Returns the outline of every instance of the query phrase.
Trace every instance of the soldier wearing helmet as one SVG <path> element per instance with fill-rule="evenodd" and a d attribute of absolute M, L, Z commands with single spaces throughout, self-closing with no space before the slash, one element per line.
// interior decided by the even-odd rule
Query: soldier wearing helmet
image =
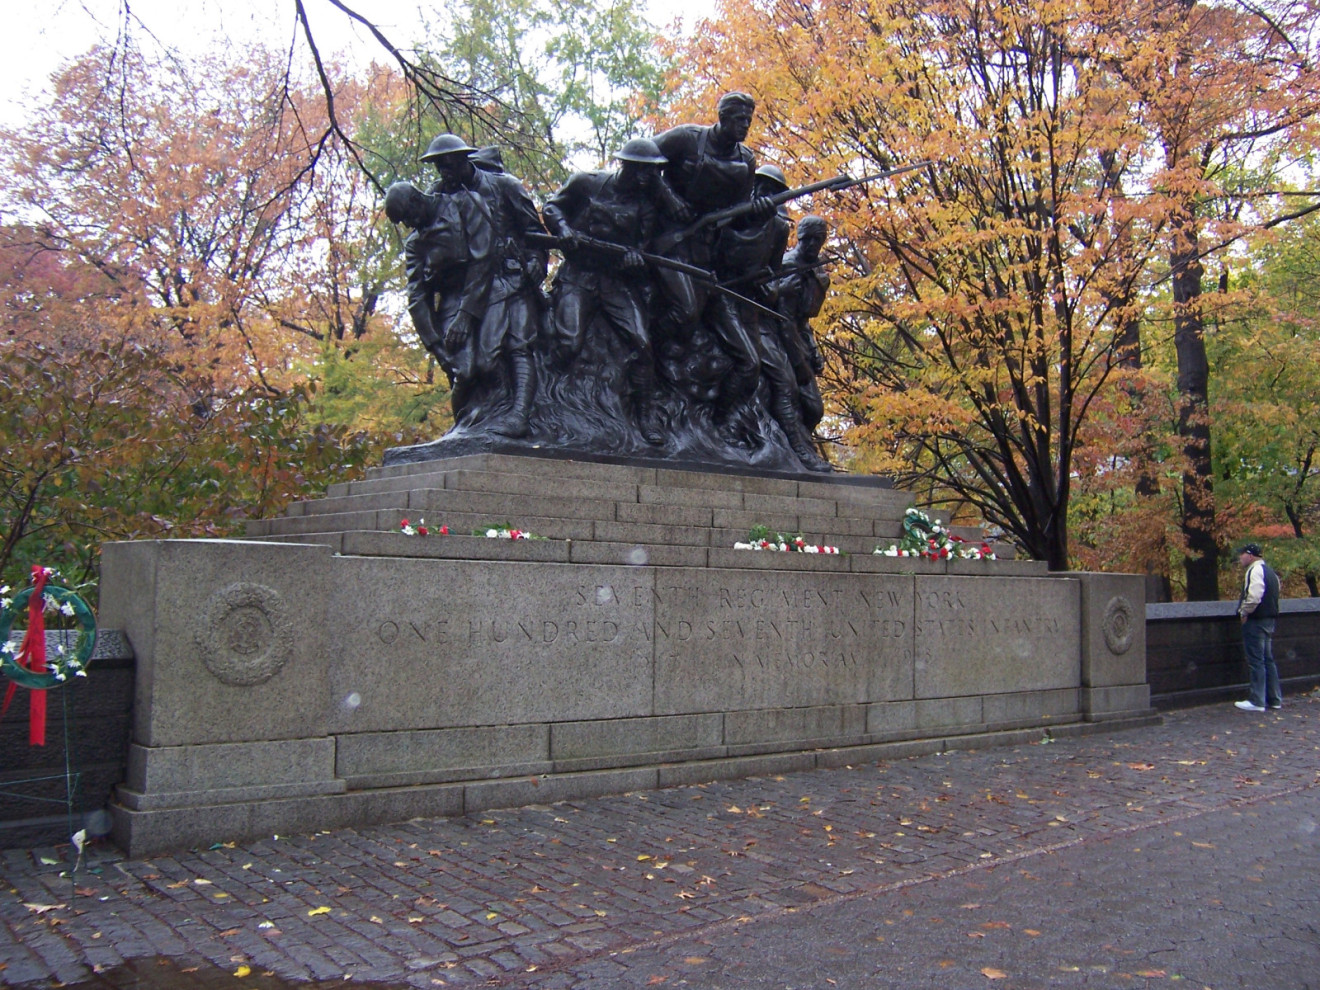
<path fill-rule="evenodd" d="M 800 461 L 809 471 L 824 472 L 832 469 L 815 448 L 801 412 L 797 376 L 786 350 L 783 320 L 765 312 L 776 303 L 772 284 L 787 246 L 791 224 L 782 207 L 765 219 L 751 213 L 721 230 L 715 261 L 716 276 L 763 306 L 762 310 L 734 300 L 723 300 L 710 311 L 718 326 L 737 320 L 738 327 L 723 326 L 721 336 L 726 339 L 745 334 L 755 346 L 759 376 L 765 382 L 770 414 Z M 748 440 L 759 446 L 763 439 L 756 431 L 753 402 L 723 410 L 725 439 Z M 753 197 L 769 197 L 789 189 L 784 173 L 775 165 L 762 165 L 754 175 Z"/>
<path fill-rule="evenodd" d="M 474 382 L 472 339 L 487 310 L 494 279 L 493 233 L 489 207 L 478 193 L 446 178 L 452 160 L 465 159 L 469 149 L 460 138 L 443 134 L 432 142 L 422 160 L 437 162 L 442 178 L 427 194 L 408 183 L 396 183 L 386 192 L 386 213 L 392 221 L 414 228 L 404 243 L 409 313 L 425 348 L 435 356 L 450 381 L 455 422 L 463 422 L 473 411 L 471 404 Z"/>
<path fill-rule="evenodd" d="M 656 142 L 668 161 L 663 175 L 695 218 L 753 200 L 756 166 L 755 155 L 745 144 L 755 110 L 755 99 L 746 93 L 730 92 L 721 97 L 717 106 L 718 122 L 712 125 L 683 124 L 657 135 Z M 726 296 L 716 295 L 686 275 L 665 271 L 660 278 L 674 325 L 669 332 L 677 340 L 691 340 L 695 324 L 703 321 L 730 362 L 715 405 L 720 432 L 726 442 L 741 443 L 742 432 L 737 421 L 755 394 L 759 368 L 758 346 Z M 719 231 L 707 226 L 678 244 L 673 256 L 703 268 L 712 268 L 721 251 Z M 759 205 L 754 216 L 762 221 L 774 216 L 775 206 L 763 197 L 755 197 Z"/>
<path fill-rule="evenodd" d="M 469 156 L 470 160 L 475 167 L 483 171 L 498 174 L 506 173 L 501 150 L 498 146 L 491 145 L 483 147 Z"/>
<path fill-rule="evenodd" d="M 816 377 L 824 370 L 824 363 L 809 322 L 820 313 L 831 279 L 821 263 L 821 252 L 828 236 L 827 224 L 822 217 L 810 215 L 798 222 L 796 246 L 785 254 L 777 277 L 772 286 L 778 310 L 787 318 L 782 327 L 786 352 L 794 369 L 799 389 L 799 401 L 804 423 L 812 431 L 823 417 L 824 407 Z"/>
<path fill-rule="evenodd" d="M 547 253 L 526 243 L 528 233 L 545 233 L 534 203 L 519 180 L 502 172 L 478 170 L 472 158 L 494 151 L 498 160 L 498 149 L 476 150 L 454 134 L 442 134 L 434 139 L 420 160 L 432 162 L 439 177 L 430 192 L 441 197 L 477 197 L 484 205 L 488 225 L 490 284 L 480 313 L 465 307 L 445 330 L 445 346 L 468 357 L 461 375 L 472 399 L 483 398 L 469 418 L 475 420 L 502 406 L 502 413 L 489 429 L 507 437 L 527 436 L 537 382 L 531 347 L 538 335 L 545 310 L 541 286 L 547 272 Z"/>
<path fill-rule="evenodd" d="M 653 140 L 638 138 L 626 142 L 614 156 L 619 164 L 617 170 L 577 172 L 545 203 L 543 214 L 547 228 L 561 240 L 564 261 L 552 290 L 552 329 L 562 354 L 577 357 L 598 318 L 620 336 L 627 346 L 626 375 L 639 431 L 646 443 L 657 446 L 664 443 L 655 402 L 655 363 L 652 349 L 650 307 L 654 284 L 641 252 L 648 249 L 655 234 L 668 196 L 660 171 L 666 160 Z M 602 241 L 615 247 L 602 250 Z"/>

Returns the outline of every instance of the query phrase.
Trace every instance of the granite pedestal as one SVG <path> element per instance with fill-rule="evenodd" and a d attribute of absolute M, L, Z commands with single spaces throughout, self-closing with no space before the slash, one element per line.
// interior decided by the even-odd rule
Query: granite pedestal
<path fill-rule="evenodd" d="M 1145 679 L 1142 578 L 1121 575 L 1051 574 L 1034 561 L 924 561 L 870 553 L 896 540 L 907 497 L 873 480 L 811 477 L 798 480 L 495 455 L 383 468 L 253 527 L 248 540 L 111 543 L 104 551 L 101 622 L 126 631 L 138 659 L 129 774 L 114 807 L 116 841 L 133 856 L 204 842 L 456 813 L 738 775 L 775 772 L 1072 731 L 1097 721 L 1152 719 Z M 758 522 L 845 549 L 837 556 L 733 550 Z M 457 534 L 506 521 L 549 539 L 511 542 Z M 399 521 L 424 517 L 432 536 L 403 536 Z"/>

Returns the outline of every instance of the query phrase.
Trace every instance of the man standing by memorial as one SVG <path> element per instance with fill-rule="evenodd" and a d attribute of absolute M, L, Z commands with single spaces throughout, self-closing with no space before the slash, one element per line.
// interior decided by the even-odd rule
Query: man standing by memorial
<path fill-rule="evenodd" d="M 1265 562 L 1260 545 L 1248 542 L 1239 551 L 1239 561 L 1245 572 L 1238 608 L 1238 615 L 1242 626 L 1244 650 L 1249 670 L 1249 700 L 1235 702 L 1237 709 L 1255 712 L 1281 708 L 1282 698 L 1277 670 L 1272 651 L 1272 639 L 1279 610 L 1279 577 Z"/>
<path fill-rule="evenodd" d="M 653 140 L 639 138 L 627 141 L 614 157 L 620 163 L 617 171 L 576 172 L 542 209 L 546 226 L 561 242 L 565 260 L 552 291 L 552 327 L 561 349 L 574 357 L 578 355 L 597 315 L 622 337 L 627 349 L 625 374 L 642 438 L 650 445 L 664 444 L 655 406 L 655 364 L 650 329 L 651 274 L 640 252 L 648 250 L 659 223 L 664 195 L 660 170 L 666 160 Z"/>
<path fill-rule="evenodd" d="M 544 310 L 540 286 L 546 275 L 547 253 L 526 244 L 529 233 L 545 233 L 534 203 L 520 181 L 508 174 L 479 171 L 469 158 L 476 150 L 455 135 L 445 133 L 433 140 L 421 160 L 432 162 L 440 176 L 431 193 L 445 195 L 476 193 L 486 204 L 490 222 L 492 281 L 480 319 L 466 319 L 445 333 L 448 347 L 466 347 L 470 350 L 472 383 L 489 380 L 502 369 L 508 377 L 510 407 L 504 419 L 490 429 L 509 437 L 524 437 L 529 431 L 529 416 L 536 389 L 536 374 L 530 351 L 539 331 Z"/>

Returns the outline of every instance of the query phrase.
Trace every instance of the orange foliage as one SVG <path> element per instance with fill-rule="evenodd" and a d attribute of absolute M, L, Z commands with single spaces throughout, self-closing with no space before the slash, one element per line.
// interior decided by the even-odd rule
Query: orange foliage
<path fill-rule="evenodd" d="M 1134 330 L 1159 313 L 1154 285 L 1168 256 L 1167 234 L 1191 191 L 1204 196 L 1211 177 L 1166 154 L 1176 117 L 1184 145 L 1270 119 L 1281 127 L 1275 144 L 1304 137 L 1297 124 L 1313 113 L 1320 88 L 1308 61 L 1287 51 L 1304 11 L 1291 4 L 1276 31 L 1247 9 L 1127 0 L 1014 0 L 988 5 L 966 0 L 722 0 L 717 18 L 699 28 L 680 54 L 687 73 L 676 84 L 675 118 L 708 119 L 718 92 L 741 88 L 759 100 L 750 143 L 798 182 L 840 172 L 855 175 L 925 160 L 934 164 L 864 189 L 817 196 L 809 209 L 828 218 L 834 234 L 836 290 L 825 312 L 829 405 L 867 465 L 886 466 L 931 498 L 971 504 L 1033 555 L 1061 568 L 1069 566 L 1068 518 L 1079 474 L 1100 470 L 1085 445 L 1104 441 L 1110 462 L 1133 465 L 1153 441 L 1124 429 L 1133 423 L 1116 371 L 1136 357 Z M 1262 217 L 1238 210 L 1212 232 L 1227 239 Z M 1169 527 L 1155 540 L 1132 539 L 1127 559 L 1157 557 Z M 1177 504 L 1166 495 L 1136 515 L 1167 518 Z M 1184 94 L 1212 104 L 1175 115 Z M 1115 417 L 1094 430 L 1088 420 Z"/>

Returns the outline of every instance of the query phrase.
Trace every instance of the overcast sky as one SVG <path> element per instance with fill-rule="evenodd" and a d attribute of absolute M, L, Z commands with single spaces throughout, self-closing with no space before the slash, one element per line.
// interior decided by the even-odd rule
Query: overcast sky
<path fill-rule="evenodd" d="M 50 74 L 64 62 L 79 55 L 101 39 L 113 39 L 119 31 L 125 0 L 17 0 L 8 5 L 4 15 L 5 55 L 0 60 L 0 124 L 21 124 L 24 104 L 46 89 Z M 126 0 L 136 21 L 131 29 L 141 37 L 144 26 L 165 45 L 187 52 L 224 44 L 225 39 L 261 36 L 282 46 L 295 34 L 294 7 L 290 0 Z M 304 0 L 309 20 L 323 54 L 343 50 L 365 62 L 382 56 L 378 43 L 325 0 Z M 402 47 L 411 44 L 420 19 L 419 0 L 362 0 L 354 7 L 372 18 L 391 41 Z M 651 20 L 664 27 L 677 17 L 690 21 L 693 15 L 709 15 L 714 4 L 689 0 L 646 0 Z"/>

